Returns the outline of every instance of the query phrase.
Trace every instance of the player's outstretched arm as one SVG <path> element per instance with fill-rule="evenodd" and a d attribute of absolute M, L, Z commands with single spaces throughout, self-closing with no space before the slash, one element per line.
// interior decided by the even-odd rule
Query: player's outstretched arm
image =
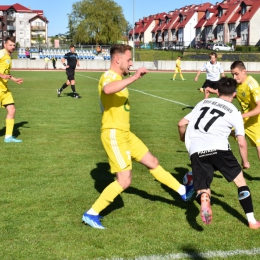
<path fill-rule="evenodd" d="M 19 84 L 23 83 L 23 79 L 21 78 L 16 78 L 11 75 L 10 74 L 10 79 L 16 83 Z"/>
<path fill-rule="evenodd" d="M 116 93 L 120 91 L 132 83 L 140 78 L 148 72 L 149 71 L 145 68 L 140 68 L 136 71 L 135 75 L 134 73 L 131 77 L 126 78 L 122 80 L 116 81 L 110 83 L 105 86 L 104 85 L 103 92 L 106 94 L 111 94 Z"/>

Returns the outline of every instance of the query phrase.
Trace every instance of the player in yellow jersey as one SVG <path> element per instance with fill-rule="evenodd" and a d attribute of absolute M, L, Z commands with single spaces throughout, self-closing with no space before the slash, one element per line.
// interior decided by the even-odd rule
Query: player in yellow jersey
<path fill-rule="evenodd" d="M 11 93 L 8 88 L 8 81 L 9 79 L 13 81 L 18 84 L 21 84 L 24 80 L 20 78 L 16 78 L 10 74 L 11 64 L 11 59 L 10 55 L 12 54 L 15 49 L 15 38 L 13 37 L 6 37 L 4 45 L 4 49 L 0 50 L 0 97 L 1 107 L 6 108 L 7 112 L 6 121 L 6 132 L 4 141 L 7 143 L 14 142 L 22 142 L 22 140 L 16 139 L 13 135 L 12 137 L 14 125 L 15 111 L 15 107 L 13 98 Z"/>
<path fill-rule="evenodd" d="M 122 44 L 112 45 L 110 50 L 111 62 L 110 69 L 101 76 L 98 87 L 102 116 L 101 139 L 106 152 L 108 156 L 111 172 L 116 174 L 116 180 L 107 186 L 90 209 L 83 214 L 82 221 L 94 228 L 105 229 L 100 220 L 100 212 L 113 202 L 117 196 L 130 186 L 132 178 L 132 159 L 146 166 L 155 179 L 171 188 L 180 194 L 183 200 L 188 200 L 194 192 L 193 186 L 185 186 L 180 184 L 170 173 L 166 171 L 160 166 L 157 158 L 151 153 L 143 142 L 135 135 L 130 130 L 130 110 L 129 95 L 127 87 L 129 85 L 143 76 L 148 72 L 146 68 L 140 68 L 130 77 L 122 78 L 129 75 L 129 68 L 133 65 L 132 61 L 131 46 Z"/>
<path fill-rule="evenodd" d="M 181 69 L 181 58 L 179 55 L 176 61 L 175 74 L 174 72 L 173 78 L 173 82 L 175 79 L 177 74 L 180 73 L 180 76 L 183 81 L 185 80 L 183 77 Z"/>
<path fill-rule="evenodd" d="M 234 61 L 231 66 L 231 72 L 233 76 L 237 83 L 236 96 L 238 100 L 241 107 L 242 112 L 242 116 L 244 121 L 245 132 L 250 141 L 251 145 L 256 146 L 259 160 L 260 158 L 260 87 L 257 81 L 251 76 L 247 75 L 246 68 L 242 61 Z"/>

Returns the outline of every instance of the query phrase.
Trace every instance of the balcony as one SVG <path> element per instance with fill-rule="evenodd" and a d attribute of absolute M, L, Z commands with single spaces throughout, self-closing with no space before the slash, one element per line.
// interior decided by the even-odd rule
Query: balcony
<path fill-rule="evenodd" d="M 15 20 L 15 16 L 11 15 L 8 15 L 7 17 L 7 21 L 14 21 Z"/>
<path fill-rule="evenodd" d="M 38 30 L 42 31 L 45 31 L 46 29 L 46 27 L 44 26 L 31 26 L 31 30 L 34 31 L 40 31 Z"/>
<path fill-rule="evenodd" d="M 12 25 L 7 25 L 7 30 L 10 31 L 15 31 L 16 29 L 16 27 Z"/>

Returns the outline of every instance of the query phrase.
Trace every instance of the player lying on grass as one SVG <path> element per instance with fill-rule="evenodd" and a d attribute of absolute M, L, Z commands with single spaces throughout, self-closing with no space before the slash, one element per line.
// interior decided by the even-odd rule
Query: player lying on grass
<path fill-rule="evenodd" d="M 194 193 L 193 186 L 185 186 L 181 184 L 168 172 L 161 167 L 157 158 L 152 154 L 144 143 L 134 134 L 130 130 L 130 109 L 129 94 L 127 86 L 144 76 L 148 72 L 146 68 L 140 68 L 130 77 L 122 78 L 129 74 L 129 68 L 133 65 L 131 52 L 132 48 L 130 45 L 118 44 L 111 47 L 110 51 L 111 61 L 110 69 L 101 76 L 98 87 L 102 117 L 101 137 L 102 143 L 107 154 L 112 174 L 115 173 L 115 181 L 110 184 L 106 187 L 90 209 L 83 214 L 82 221 L 94 228 L 105 229 L 101 223 L 99 213 L 112 203 L 117 196 L 130 186 L 132 179 L 132 159 L 146 166 L 155 179 L 179 193 L 184 201 L 188 200 Z"/>
<path fill-rule="evenodd" d="M 192 167 L 194 189 L 197 193 L 196 199 L 201 206 L 200 213 L 202 220 L 206 225 L 212 223 L 212 212 L 210 200 L 211 194 L 210 185 L 213 180 L 214 172 L 218 170 L 226 179 L 229 182 L 233 181 L 238 189 L 238 199 L 246 215 L 250 229 L 260 229 L 260 222 L 256 221 L 253 210 L 253 205 L 250 191 L 246 183 L 241 167 L 232 152 L 228 140 L 231 130 L 233 127 L 238 141 L 239 150 L 242 161 L 243 168 L 247 169 L 250 167 L 247 156 L 247 144 L 245 138 L 245 133 L 243 121 L 241 114 L 233 104 L 231 103 L 236 94 L 236 80 L 224 77 L 218 81 L 218 98 L 214 98 L 206 99 L 198 103 L 194 109 L 179 122 L 178 127 L 181 141 L 185 142 L 186 147 L 190 156 Z"/>

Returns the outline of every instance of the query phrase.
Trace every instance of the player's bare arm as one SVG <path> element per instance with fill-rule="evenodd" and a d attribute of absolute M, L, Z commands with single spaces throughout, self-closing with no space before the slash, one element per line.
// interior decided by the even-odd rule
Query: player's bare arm
<path fill-rule="evenodd" d="M 21 78 L 16 78 L 11 75 L 10 76 L 10 80 L 11 80 L 18 84 L 22 84 L 23 83 L 23 79 Z"/>
<path fill-rule="evenodd" d="M 200 74 L 201 74 L 201 73 L 200 69 L 197 73 L 197 74 L 194 80 L 195 81 L 197 82 Z"/>
<path fill-rule="evenodd" d="M 248 160 L 247 143 L 245 137 L 240 135 L 236 135 L 239 147 L 240 156 L 242 160 L 242 165 L 244 169 L 246 169 L 250 168 L 250 165 L 248 161 Z"/>
<path fill-rule="evenodd" d="M 257 101 L 256 103 L 256 107 L 252 110 L 246 113 L 243 113 L 242 116 L 244 118 L 252 117 L 260 114 L 260 101 Z"/>
<path fill-rule="evenodd" d="M 0 74 L 0 78 L 5 79 L 10 79 L 11 75 L 9 74 Z"/>
<path fill-rule="evenodd" d="M 105 86 L 104 85 L 103 92 L 106 94 L 111 94 L 116 93 L 120 91 L 132 83 L 140 78 L 148 72 L 149 71 L 145 68 L 139 68 L 136 72 L 135 74 L 130 77 L 126 78 L 125 79 L 113 82 L 110 83 Z"/>
<path fill-rule="evenodd" d="M 180 120 L 178 124 L 178 128 L 180 139 L 182 142 L 185 142 L 185 136 L 186 128 L 189 122 L 187 119 L 184 118 Z"/>

